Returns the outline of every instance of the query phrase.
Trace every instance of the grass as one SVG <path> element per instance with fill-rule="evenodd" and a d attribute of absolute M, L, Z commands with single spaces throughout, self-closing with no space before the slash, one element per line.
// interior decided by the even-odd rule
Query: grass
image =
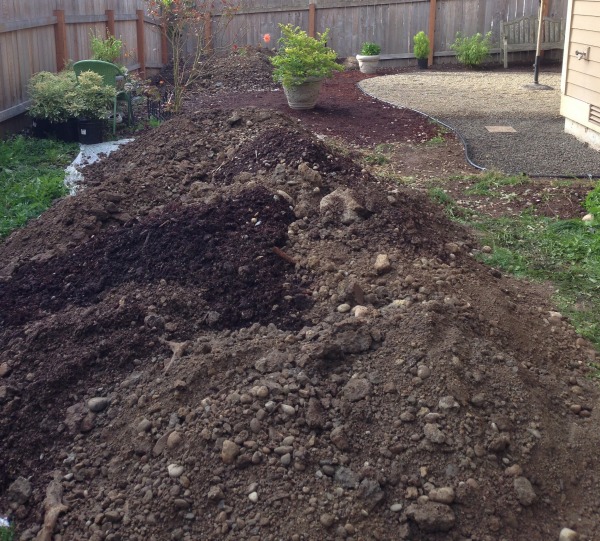
<path fill-rule="evenodd" d="M 79 148 L 77 144 L 69 144 L 46 139 L 35 139 L 18 136 L 0 143 L 0 239 L 9 235 L 13 230 L 26 224 L 28 220 L 38 217 L 51 205 L 54 200 L 63 196 L 68 192 L 64 185 L 64 169 L 77 155 Z"/>
<path fill-rule="evenodd" d="M 4 523 L 8 523 L 8 520 L 0 517 L 0 541 L 13 541 L 15 536 L 14 525 L 6 526 L 5 527 Z"/>
<path fill-rule="evenodd" d="M 530 183 L 530 179 L 524 175 L 520 175 L 506 176 L 501 173 L 490 171 L 492 172 L 486 172 L 481 175 L 470 177 L 466 177 L 465 180 L 476 180 L 477 182 L 465 193 L 469 194 L 487 196 L 495 196 L 499 194 L 498 189 L 503 187 L 520 185 Z"/>
<path fill-rule="evenodd" d="M 433 200 L 442 205 L 449 216 L 476 229 L 481 234 L 481 243 L 492 247 L 491 254 L 481 254 L 480 258 L 488 264 L 519 277 L 550 282 L 555 286 L 556 294 L 554 299 L 560 311 L 568 317 L 579 333 L 600 348 L 600 303 L 596 302 L 600 295 L 600 225 L 591 225 L 579 220 L 565 220 L 536 216 L 526 211 L 517 217 L 493 218 L 478 214 L 468 213 L 458 205 L 441 188 L 437 187 L 429 189 L 429 195 Z M 526 177 L 502 177 L 495 172 L 480 179 L 478 190 L 493 190 L 494 186 L 530 182 Z"/>

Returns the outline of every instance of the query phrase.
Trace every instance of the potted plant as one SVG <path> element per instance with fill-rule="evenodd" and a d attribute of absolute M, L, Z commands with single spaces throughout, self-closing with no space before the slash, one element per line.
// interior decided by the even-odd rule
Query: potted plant
<path fill-rule="evenodd" d="M 32 104 L 28 112 L 29 116 L 33 118 L 33 127 L 34 135 L 41 137 L 54 136 L 61 140 L 69 142 L 77 141 L 77 126 L 76 113 L 73 106 L 73 100 L 76 84 L 75 73 L 71 70 L 65 70 L 57 74 L 44 71 L 38 73 L 31 77 L 28 84 L 28 93 Z"/>
<path fill-rule="evenodd" d="M 310 109 L 315 106 L 323 78 L 333 77 L 333 71 L 343 71 L 343 67 L 336 62 L 336 52 L 326 46 L 329 33 L 329 29 L 315 38 L 308 36 L 306 32 L 290 24 L 284 25 L 280 24 L 282 35 L 278 42 L 279 46 L 277 54 L 270 59 L 274 67 L 273 79 L 282 84 L 290 107 L 294 109 Z"/>
<path fill-rule="evenodd" d="M 424 31 L 419 31 L 413 38 L 414 49 L 413 50 L 418 63 L 419 68 L 424 69 L 428 68 L 428 59 L 430 52 L 430 42 L 429 38 Z"/>
<path fill-rule="evenodd" d="M 362 73 L 369 74 L 375 74 L 379 65 L 381 46 L 372 42 L 364 42 L 361 48 L 360 54 L 356 55 L 356 58 L 359 64 L 359 68 Z"/>
<path fill-rule="evenodd" d="M 103 132 L 106 121 L 107 113 L 109 104 L 114 100 L 116 91 L 114 87 L 104 85 L 102 76 L 97 73 L 90 71 L 83 71 L 78 78 L 78 83 L 75 89 L 73 106 L 78 118 L 78 124 L 79 142 L 86 144 L 93 144 L 102 142 L 103 138 Z"/>

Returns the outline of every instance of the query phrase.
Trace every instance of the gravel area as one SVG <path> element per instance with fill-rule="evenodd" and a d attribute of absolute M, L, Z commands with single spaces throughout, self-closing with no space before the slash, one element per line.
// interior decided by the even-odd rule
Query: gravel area
<path fill-rule="evenodd" d="M 533 74 L 528 72 L 438 72 L 429 70 L 416 73 L 406 73 L 373 78 L 362 81 L 359 87 L 368 94 L 395 105 L 416 110 L 443 122 L 457 131 L 465 141 L 469 159 L 480 168 L 498 170 L 508 174 L 523 173 L 533 176 L 600 176 L 600 153 L 564 132 L 564 118 L 560 116 L 560 72 L 540 73 L 539 84 L 551 87 L 550 91 L 525 88 L 533 82 Z M 490 132 L 486 127 L 511 127 L 515 132 Z"/>

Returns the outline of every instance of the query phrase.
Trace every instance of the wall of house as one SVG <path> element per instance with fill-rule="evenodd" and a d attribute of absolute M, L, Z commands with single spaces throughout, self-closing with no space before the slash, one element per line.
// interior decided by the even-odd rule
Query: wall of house
<path fill-rule="evenodd" d="M 563 61 L 561 113 L 565 118 L 565 130 L 600 151 L 600 0 L 569 0 L 567 11 L 567 31 Z M 584 57 L 578 56 L 577 52 L 584 53 Z"/>

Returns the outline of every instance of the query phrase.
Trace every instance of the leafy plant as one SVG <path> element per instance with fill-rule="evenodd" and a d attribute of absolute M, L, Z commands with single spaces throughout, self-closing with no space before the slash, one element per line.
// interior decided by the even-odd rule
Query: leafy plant
<path fill-rule="evenodd" d="M 0 526 L 0 541 L 13 541 L 15 537 L 15 533 L 14 528 L 13 526 Z"/>
<path fill-rule="evenodd" d="M 63 143 L 48 139 L 35 139 L 18 136 L 2 142 L 0 146 L 0 203 L 0 239 L 6 236 L 14 229 L 23 226 L 29 219 L 37 217 L 50 206 L 55 199 L 63 196 L 68 192 L 64 184 L 64 169 L 74 158 L 79 150 L 79 145 Z"/>
<path fill-rule="evenodd" d="M 292 86 L 304 83 L 307 79 L 314 78 L 318 79 L 332 77 L 334 71 L 343 71 L 343 67 L 336 62 L 336 52 L 326 46 L 329 33 L 329 28 L 315 38 L 308 36 L 306 32 L 290 24 L 284 25 L 280 24 L 282 35 L 278 42 L 279 46 L 277 54 L 270 59 L 275 68 L 273 74 L 273 79 L 285 86 Z"/>
<path fill-rule="evenodd" d="M 378 56 L 381 52 L 381 46 L 375 43 L 370 42 L 363 43 L 360 51 L 360 55 L 367 56 Z"/>
<path fill-rule="evenodd" d="M 76 116 L 76 112 L 73 105 L 76 83 L 75 73 L 71 70 L 65 70 L 57 74 L 43 71 L 32 76 L 28 84 L 28 91 L 32 104 L 29 110 L 29 115 L 34 118 L 45 119 L 55 123 L 65 122 L 67 120 Z"/>
<path fill-rule="evenodd" d="M 593 190 L 589 192 L 585 200 L 584 205 L 587 211 L 594 216 L 595 220 L 600 217 L 600 181 Z"/>
<path fill-rule="evenodd" d="M 78 78 L 78 83 L 75 89 L 74 96 L 73 107 L 78 117 L 88 119 L 102 119 L 106 117 L 107 109 L 109 104 L 114 98 L 117 90 L 111 86 L 104 85 L 102 76 L 92 71 L 81 72 Z"/>
<path fill-rule="evenodd" d="M 424 31 L 419 31 L 413 38 L 413 48 L 414 54 L 417 59 L 428 59 L 430 52 L 430 42 L 429 38 Z"/>
<path fill-rule="evenodd" d="M 104 39 L 94 34 L 90 34 L 90 47 L 92 51 L 92 59 L 113 63 L 122 55 L 123 41 L 107 33 L 107 38 Z"/>
<path fill-rule="evenodd" d="M 457 60 L 462 64 L 468 67 L 472 68 L 480 66 L 489 56 L 491 45 L 491 31 L 484 35 L 477 33 L 472 36 L 468 37 L 463 36 L 461 32 L 457 33 L 455 41 L 450 47 L 456 54 Z"/>

